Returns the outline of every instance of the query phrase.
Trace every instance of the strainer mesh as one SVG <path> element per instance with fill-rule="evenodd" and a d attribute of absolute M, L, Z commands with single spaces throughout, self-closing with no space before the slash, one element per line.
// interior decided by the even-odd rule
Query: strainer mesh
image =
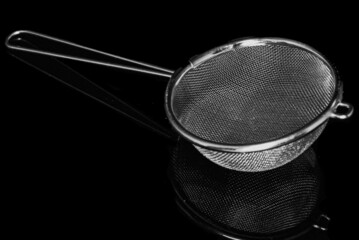
<path fill-rule="evenodd" d="M 313 143 L 320 135 L 326 126 L 327 122 L 326 122 L 310 133 L 303 137 L 293 142 L 274 148 L 267 150 L 254 152 L 242 153 L 238 153 L 224 152 L 212 150 L 200 147 L 195 145 L 196 149 L 206 157 L 215 163 L 223 167 L 230 169 L 244 171 L 249 172 L 264 171 L 273 169 L 281 166 L 291 161 L 301 154 L 310 147 Z"/>
<path fill-rule="evenodd" d="M 172 109 L 176 118 L 185 129 L 200 138 L 211 141 L 224 144 L 252 144 L 265 142 L 283 137 L 299 130 L 321 114 L 329 105 L 335 93 L 335 77 L 330 67 L 318 56 L 304 49 L 295 46 L 280 44 L 269 43 L 265 45 L 242 47 L 222 54 L 208 60 L 195 68 L 188 71 L 178 82 L 173 91 Z"/>

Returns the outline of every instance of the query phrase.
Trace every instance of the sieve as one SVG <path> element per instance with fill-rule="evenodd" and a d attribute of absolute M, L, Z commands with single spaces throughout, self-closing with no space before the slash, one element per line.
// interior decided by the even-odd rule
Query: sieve
<path fill-rule="evenodd" d="M 165 109 L 169 122 L 178 134 L 193 144 L 198 151 L 208 159 L 223 167 L 234 170 L 252 172 L 264 171 L 279 167 L 291 161 L 301 154 L 317 139 L 324 129 L 329 118 L 346 119 L 353 114 L 353 106 L 342 101 L 343 93 L 342 83 L 337 79 L 334 69 L 324 56 L 308 45 L 292 40 L 281 38 L 261 38 L 239 39 L 205 52 L 190 59 L 189 65 L 174 72 L 168 69 L 122 57 L 35 32 L 22 30 L 10 34 L 6 41 L 6 46 L 11 49 L 107 66 L 170 78 L 165 93 Z M 52 46 L 51 50 L 38 49 L 19 46 L 15 40 L 31 37 L 39 39 Z M 99 56 L 111 58 L 140 66 L 139 67 L 112 63 L 107 61 L 99 60 Z M 84 52 L 64 53 L 58 50 L 66 46 Z"/>

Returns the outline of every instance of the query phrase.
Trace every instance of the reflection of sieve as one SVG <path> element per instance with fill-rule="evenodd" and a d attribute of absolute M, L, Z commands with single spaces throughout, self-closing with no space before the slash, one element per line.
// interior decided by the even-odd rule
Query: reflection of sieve
<path fill-rule="evenodd" d="M 314 151 L 310 148 L 301 155 L 294 161 L 280 168 L 270 171 L 251 173 L 235 171 L 223 168 L 208 161 L 194 149 L 192 145 L 184 141 L 180 141 L 173 152 L 169 170 L 169 176 L 181 204 L 191 218 L 194 218 L 207 228 L 225 236 L 239 237 L 264 237 L 284 235 L 297 235 L 311 228 L 319 215 L 318 209 L 322 194 L 320 174 Z"/>
<path fill-rule="evenodd" d="M 354 107 L 342 101 L 342 86 L 337 80 L 334 71 L 326 59 L 319 53 L 307 45 L 291 40 L 275 38 L 238 40 L 214 49 L 192 59 L 189 66 L 175 73 L 166 69 L 102 52 L 48 36 L 28 31 L 19 31 L 10 35 L 6 43 L 9 48 L 19 50 L 82 61 L 163 76 L 171 77 L 165 95 L 167 117 L 174 128 L 181 136 L 194 143 L 198 151 L 215 163 L 230 169 L 253 172 L 268 170 L 284 165 L 304 152 L 320 135 L 330 117 L 343 119 L 351 116 Z M 56 52 L 56 47 L 46 51 L 21 47 L 15 41 L 25 37 L 37 37 L 57 44 L 69 46 L 89 52 L 143 66 L 148 69 L 141 69 L 82 57 Z M 336 113 L 338 107 L 348 108 L 346 114 Z M 114 104 L 104 97 L 101 101 Z"/>

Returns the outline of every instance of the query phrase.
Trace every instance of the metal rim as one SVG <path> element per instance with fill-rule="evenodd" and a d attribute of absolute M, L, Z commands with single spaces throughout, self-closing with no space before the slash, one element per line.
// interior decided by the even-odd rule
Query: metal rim
<path fill-rule="evenodd" d="M 190 64 L 182 70 L 172 76 L 167 86 L 165 97 L 165 110 L 170 123 L 179 134 L 189 141 L 197 145 L 207 148 L 228 152 L 236 152 L 238 153 L 262 151 L 281 146 L 296 140 L 302 137 L 315 129 L 327 120 L 328 118 L 335 117 L 335 111 L 339 104 L 341 104 L 343 90 L 340 82 L 339 84 L 334 70 L 326 59 L 317 51 L 309 46 L 299 42 L 287 39 L 279 38 L 255 38 L 237 41 L 215 48 L 190 60 Z M 335 92 L 331 101 L 326 110 L 324 111 L 313 120 L 297 131 L 280 138 L 266 142 L 255 144 L 240 145 L 232 144 L 223 144 L 203 139 L 193 134 L 183 127 L 181 123 L 177 120 L 173 110 L 173 94 L 174 90 L 184 75 L 190 70 L 196 67 L 210 59 L 218 55 L 234 49 L 235 48 L 264 45 L 269 43 L 274 44 L 283 44 L 300 47 L 302 49 L 307 51 L 321 59 L 329 68 L 333 75 L 335 82 Z"/>

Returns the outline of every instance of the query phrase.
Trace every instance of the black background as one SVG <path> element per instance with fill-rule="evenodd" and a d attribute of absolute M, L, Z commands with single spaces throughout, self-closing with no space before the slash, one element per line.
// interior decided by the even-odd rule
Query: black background
<path fill-rule="evenodd" d="M 81 236 L 108 235 L 121 238 L 157 237 L 171 239 L 215 237 L 200 230 L 181 215 L 174 204 L 174 197 L 166 175 L 168 160 L 168 141 L 97 102 L 79 93 L 10 56 L 3 46 L 5 62 L 3 66 L 3 140 L 3 197 L 6 201 L 3 207 L 8 228 L 14 235 L 40 236 L 73 235 Z M 262 10 L 238 5 L 215 5 L 196 9 L 186 6 L 147 6 L 142 4 L 105 6 L 89 5 L 74 6 L 68 3 L 57 2 L 44 5 L 9 5 L 3 9 L 9 16 L 3 15 L 5 27 L 2 33 L 3 39 L 14 30 L 27 29 L 44 33 L 115 54 L 173 69 L 186 66 L 190 57 L 237 38 L 252 36 L 257 37 L 281 37 L 294 39 L 310 45 L 325 55 L 339 71 L 339 77 L 344 83 L 344 100 L 356 105 L 358 101 L 356 95 L 357 59 L 358 52 L 355 36 L 357 18 L 348 6 L 344 9 L 335 6 L 331 11 L 308 6 L 295 13 L 291 10 L 271 12 L 264 5 Z M 330 239 L 341 239 L 355 233 L 357 209 L 357 146 L 358 138 L 356 133 L 357 113 L 352 118 L 342 121 L 333 119 L 314 146 L 325 177 L 325 188 L 328 196 L 327 211 L 332 219 L 329 232 Z M 154 77 L 97 66 L 66 61 L 66 63 L 93 81 L 111 83 L 113 93 L 142 110 L 155 119 L 164 123 L 163 94 L 167 83 L 160 77 Z"/>

